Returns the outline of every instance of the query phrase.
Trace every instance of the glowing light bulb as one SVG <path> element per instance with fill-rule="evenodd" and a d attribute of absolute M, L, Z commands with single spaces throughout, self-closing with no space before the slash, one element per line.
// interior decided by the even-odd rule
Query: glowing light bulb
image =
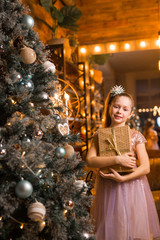
<path fill-rule="evenodd" d="M 141 41 L 140 43 L 140 47 L 142 47 L 142 48 L 146 47 L 146 42 L 145 41 Z"/>
<path fill-rule="evenodd" d="M 24 225 L 25 224 L 21 224 L 20 229 L 23 229 Z"/>
<path fill-rule="evenodd" d="M 111 51 L 115 51 L 116 50 L 116 46 L 113 44 L 111 44 L 109 48 L 110 48 Z"/>
<path fill-rule="evenodd" d="M 94 51 L 96 52 L 100 52 L 101 50 L 100 46 L 95 46 Z"/>
<path fill-rule="evenodd" d="M 90 75 L 93 76 L 94 74 L 94 70 L 92 68 L 90 71 Z"/>
<path fill-rule="evenodd" d="M 128 50 L 130 49 L 130 44 L 126 43 L 124 46 L 125 49 Z"/>
<path fill-rule="evenodd" d="M 86 53 L 86 49 L 85 48 L 81 48 L 80 51 L 83 55 L 84 54 Z"/>

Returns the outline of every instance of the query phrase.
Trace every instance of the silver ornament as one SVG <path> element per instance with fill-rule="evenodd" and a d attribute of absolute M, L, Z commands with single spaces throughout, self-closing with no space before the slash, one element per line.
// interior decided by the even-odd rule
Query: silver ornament
<path fill-rule="evenodd" d="M 55 151 L 55 155 L 59 158 L 61 158 L 65 156 L 65 149 L 62 147 L 57 147 Z"/>
<path fill-rule="evenodd" d="M 32 28 L 34 25 L 34 19 L 29 15 L 25 15 L 22 20 L 22 23 L 28 28 Z"/>
<path fill-rule="evenodd" d="M 0 159 L 2 159 L 6 156 L 7 152 L 7 151 L 4 145 L 1 143 L 0 146 Z"/>
<path fill-rule="evenodd" d="M 24 80 L 26 79 L 23 80 L 18 84 L 19 88 L 18 90 L 22 93 L 28 92 L 32 92 L 34 89 L 34 85 L 32 81 L 30 80 Z"/>
<path fill-rule="evenodd" d="M 19 82 L 22 78 L 21 74 L 18 72 L 14 72 L 11 76 L 11 78 L 13 82 L 14 83 Z"/>
<path fill-rule="evenodd" d="M 32 184 L 28 181 L 27 180 L 23 180 L 21 181 L 16 185 L 15 192 L 17 196 L 18 197 L 24 199 L 29 197 L 29 195 L 30 197 L 33 191 L 33 187 Z"/>

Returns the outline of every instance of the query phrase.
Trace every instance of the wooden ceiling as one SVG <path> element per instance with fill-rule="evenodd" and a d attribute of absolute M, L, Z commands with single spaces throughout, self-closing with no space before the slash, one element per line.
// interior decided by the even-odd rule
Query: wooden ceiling
<path fill-rule="evenodd" d="M 82 16 L 79 22 L 80 28 L 78 32 L 78 37 L 80 45 L 85 45 L 101 43 L 130 40 L 143 39 L 156 38 L 160 29 L 160 25 L 159 0 L 76 0 L 76 4 L 82 12 Z"/>

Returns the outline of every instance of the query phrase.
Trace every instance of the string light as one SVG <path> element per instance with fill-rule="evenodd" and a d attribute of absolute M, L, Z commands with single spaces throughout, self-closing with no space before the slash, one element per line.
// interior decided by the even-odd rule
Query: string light
<path fill-rule="evenodd" d="M 24 228 L 24 224 L 23 223 L 20 225 L 20 229 L 23 229 Z"/>
<path fill-rule="evenodd" d="M 145 41 L 141 41 L 140 43 L 140 47 L 142 47 L 142 48 L 146 47 L 146 42 Z"/>
<path fill-rule="evenodd" d="M 130 44 L 126 43 L 124 46 L 125 49 L 128 50 L 130 49 Z"/>
<path fill-rule="evenodd" d="M 81 48 L 80 51 L 83 55 L 84 54 L 86 53 L 86 48 Z"/>
<path fill-rule="evenodd" d="M 158 112 L 158 115 L 160 115 L 160 107 L 156 106 L 153 106 L 155 107 L 149 109 L 149 108 L 144 109 L 146 108 L 140 109 L 138 109 L 138 112 L 140 113 L 144 112 L 142 113 L 149 112 L 153 112 L 153 116 L 156 116 Z"/>
<path fill-rule="evenodd" d="M 115 51 L 116 50 L 116 46 L 113 44 L 112 43 L 109 47 L 109 48 L 111 51 Z"/>
<path fill-rule="evenodd" d="M 12 104 L 14 104 L 14 106 L 17 102 L 11 98 L 10 101 L 11 99 Z"/>
<path fill-rule="evenodd" d="M 100 46 L 95 46 L 94 51 L 96 52 L 100 52 L 101 50 Z"/>
<path fill-rule="evenodd" d="M 34 103 L 30 102 L 31 107 L 34 107 Z"/>

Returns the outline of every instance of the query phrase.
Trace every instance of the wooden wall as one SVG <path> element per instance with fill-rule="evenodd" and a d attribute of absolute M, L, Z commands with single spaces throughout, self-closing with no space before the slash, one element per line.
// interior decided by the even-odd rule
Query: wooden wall
<path fill-rule="evenodd" d="M 79 22 L 80 28 L 78 34 L 78 38 L 81 45 L 95 44 L 99 43 L 103 43 L 115 41 L 124 41 L 128 40 L 152 38 L 157 37 L 158 33 L 160 29 L 159 8 L 158 0 L 86 0 L 76 0 L 76 5 L 80 8 L 82 12 L 82 16 Z"/>
<path fill-rule="evenodd" d="M 40 6 L 39 1 L 40 0 L 23 0 L 23 3 L 27 6 L 29 7 L 30 11 L 28 14 L 32 16 L 34 19 L 35 23 L 34 30 L 39 33 L 39 36 L 42 42 L 43 41 L 45 44 L 48 40 L 52 39 L 53 35 L 51 30 L 43 23 L 36 18 L 40 18 L 47 22 L 51 27 L 53 23 L 53 20 L 50 15 L 44 8 Z M 57 35 L 58 38 L 66 36 L 65 35 L 65 29 L 59 28 Z M 56 2 L 56 6 L 57 8 L 62 6 L 61 2 L 59 0 Z"/>

